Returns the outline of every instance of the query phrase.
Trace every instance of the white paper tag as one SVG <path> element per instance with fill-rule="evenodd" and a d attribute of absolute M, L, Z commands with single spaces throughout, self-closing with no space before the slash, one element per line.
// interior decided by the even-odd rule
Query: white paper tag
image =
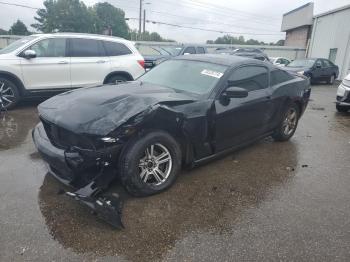
<path fill-rule="evenodd" d="M 212 77 L 214 77 L 220 79 L 223 75 L 223 73 L 210 70 L 209 70 L 206 69 L 202 70 L 201 74 L 206 75 Z"/>

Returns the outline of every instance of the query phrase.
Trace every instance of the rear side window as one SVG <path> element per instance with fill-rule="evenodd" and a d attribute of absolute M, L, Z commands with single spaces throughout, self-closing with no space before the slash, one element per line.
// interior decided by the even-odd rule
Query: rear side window
<path fill-rule="evenodd" d="M 184 50 L 184 54 L 187 53 L 192 54 L 196 54 L 196 51 L 194 47 L 188 47 Z"/>
<path fill-rule="evenodd" d="M 230 77 L 229 80 L 233 86 L 244 88 L 249 91 L 253 91 L 267 88 L 268 86 L 268 72 L 267 68 L 260 66 L 247 66 L 236 69 Z"/>
<path fill-rule="evenodd" d="M 271 86 L 273 86 L 290 80 L 293 79 L 293 76 L 292 76 L 286 72 L 282 70 L 277 69 L 272 71 L 271 72 L 271 76 L 270 80 Z"/>
<path fill-rule="evenodd" d="M 114 42 L 110 42 L 104 41 L 104 45 L 106 50 L 107 56 L 118 56 L 132 54 L 131 50 L 128 47 L 121 43 Z"/>
<path fill-rule="evenodd" d="M 324 65 L 324 67 L 330 67 L 333 65 L 329 62 L 331 61 L 326 60 L 322 60 Z"/>
<path fill-rule="evenodd" d="M 197 47 L 197 53 L 200 54 L 204 54 L 205 53 L 205 49 L 202 47 Z"/>
<path fill-rule="evenodd" d="M 73 57 L 93 57 L 104 56 L 104 52 L 101 41 L 90 39 L 79 39 L 74 38 L 70 39 L 70 56 Z"/>

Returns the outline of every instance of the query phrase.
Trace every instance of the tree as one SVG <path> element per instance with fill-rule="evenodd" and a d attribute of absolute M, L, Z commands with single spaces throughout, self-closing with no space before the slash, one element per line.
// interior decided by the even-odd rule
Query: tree
<path fill-rule="evenodd" d="M 275 45 L 280 46 L 284 46 L 285 40 L 281 39 L 282 40 L 278 40 Z"/>
<path fill-rule="evenodd" d="M 107 30 L 111 32 L 112 35 L 127 38 L 129 33 L 129 28 L 125 20 L 125 15 L 124 11 L 106 2 L 102 3 L 98 3 L 94 5 L 93 10 L 95 14 L 96 18 L 96 25 L 97 33 L 102 33 Z"/>
<path fill-rule="evenodd" d="M 224 44 L 229 44 L 250 45 L 265 45 L 267 44 L 261 41 L 260 43 L 258 40 L 250 39 L 246 41 L 244 37 L 245 36 L 233 37 L 235 36 L 225 35 L 221 37 L 218 37 L 215 41 L 211 40 L 207 40 L 207 43 Z"/>
<path fill-rule="evenodd" d="M 0 35 L 6 35 L 9 33 L 7 31 L 0 28 Z"/>
<path fill-rule="evenodd" d="M 27 35 L 29 34 L 29 30 L 28 32 L 26 25 L 20 20 L 17 20 L 11 27 L 9 31 L 10 34 L 15 35 Z"/>
<path fill-rule="evenodd" d="M 45 0 L 44 3 L 45 8 L 37 10 L 37 16 L 33 18 L 38 22 L 32 25 L 32 27 L 40 31 L 45 33 L 56 32 L 78 32 L 91 33 L 96 30 L 96 24 L 93 17 L 91 10 L 88 9 L 84 3 L 77 0 Z"/>

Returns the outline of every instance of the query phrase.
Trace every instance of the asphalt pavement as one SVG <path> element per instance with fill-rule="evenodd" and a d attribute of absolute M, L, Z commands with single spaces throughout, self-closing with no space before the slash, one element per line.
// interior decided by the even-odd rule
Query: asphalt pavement
<path fill-rule="evenodd" d="M 26 104 L 0 117 L 0 261 L 202 261 L 350 261 L 350 113 L 342 114 L 336 112 L 335 105 L 336 86 L 318 85 L 312 87 L 311 100 L 294 136 L 290 141 L 282 143 L 274 142 L 268 138 L 239 151 L 200 167 L 182 172 L 174 186 L 166 192 L 147 198 L 126 198 L 123 212 L 124 230 L 116 230 L 99 220 L 84 207 L 67 197 L 57 193 L 64 187 L 48 174 L 46 166 L 36 151 L 31 138 L 31 131 L 38 121 L 36 104 Z M 121 191 L 120 186 L 116 184 L 110 190 Z"/>

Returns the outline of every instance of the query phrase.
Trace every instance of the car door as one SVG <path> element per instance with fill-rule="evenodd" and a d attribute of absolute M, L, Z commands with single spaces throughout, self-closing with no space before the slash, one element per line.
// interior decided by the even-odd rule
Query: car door
<path fill-rule="evenodd" d="M 234 70 L 228 80 L 231 86 L 240 87 L 249 91 L 248 96 L 244 98 L 225 98 L 224 100 L 220 94 L 215 101 L 215 134 L 216 152 L 244 143 L 261 135 L 267 131 L 272 114 L 273 108 L 271 101 L 271 91 L 268 82 L 268 70 L 265 66 L 257 65 L 251 65 L 238 68 Z"/>
<path fill-rule="evenodd" d="M 64 38 L 49 38 L 47 39 L 43 39 L 35 43 L 25 50 L 33 50 L 36 54 L 35 58 L 28 59 L 21 56 L 20 61 L 22 74 L 24 81 L 24 85 L 26 89 L 31 90 L 53 89 L 66 88 L 71 88 L 70 69 L 70 59 L 66 55 L 67 40 Z"/>
<path fill-rule="evenodd" d="M 106 54 L 103 46 L 102 41 L 93 39 L 77 38 L 69 38 L 69 53 L 71 61 L 71 82 L 73 88 L 91 86 L 103 84 L 105 77 L 110 73 L 111 67 L 109 58 Z"/>

